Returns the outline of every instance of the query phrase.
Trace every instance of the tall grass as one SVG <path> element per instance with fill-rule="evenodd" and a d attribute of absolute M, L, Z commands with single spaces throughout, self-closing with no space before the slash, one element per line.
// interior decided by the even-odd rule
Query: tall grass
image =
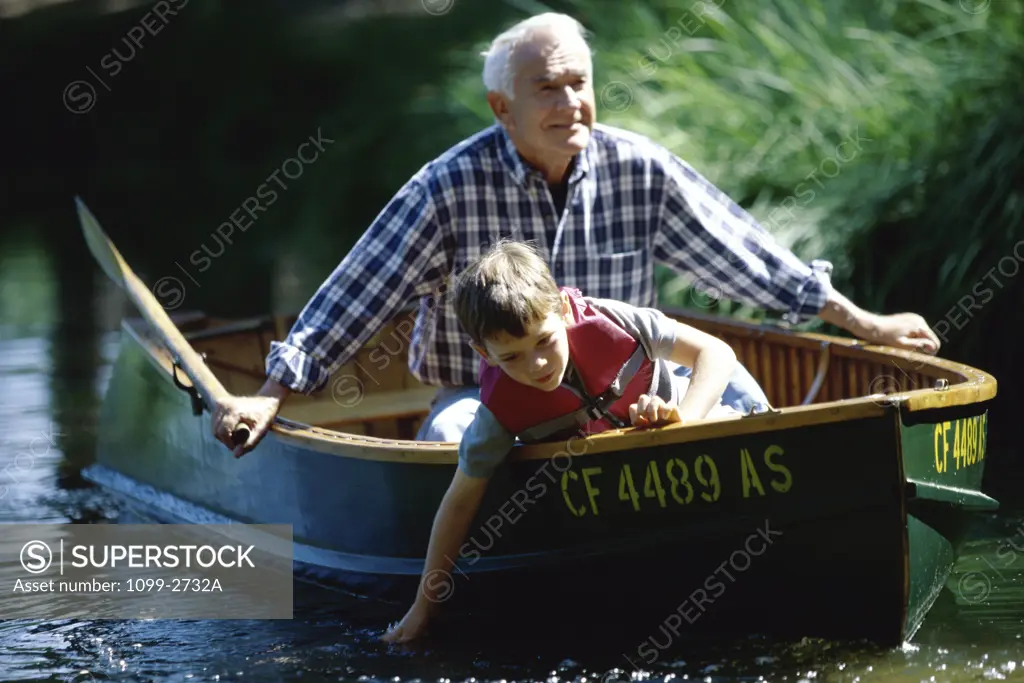
<path fill-rule="evenodd" d="M 692 163 L 759 218 L 776 237 L 807 258 L 822 256 L 835 262 L 837 283 L 853 283 L 855 271 L 864 265 L 850 260 L 850 245 L 868 243 L 879 226 L 901 219 L 901 251 L 886 270 L 858 283 L 863 303 L 881 307 L 892 292 L 906 284 L 900 274 L 926 252 L 941 274 L 934 290 L 941 301 L 972 276 L 977 256 L 991 247 L 1009 247 L 1020 213 L 1001 216 L 1001 229 L 979 216 L 965 223 L 955 207 L 976 214 L 979 187 L 988 187 L 994 197 L 1011 191 L 1000 180 L 1019 157 L 1019 140 L 1009 140 L 990 156 L 977 153 L 1008 121 L 999 119 L 999 112 L 1013 112 L 1020 103 L 1021 2 L 992 3 L 983 13 L 968 13 L 983 5 L 932 0 L 834 2 L 823 0 L 719 0 L 721 7 L 682 6 L 663 0 L 611 6 L 578 2 L 578 15 L 593 33 L 599 93 L 604 92 L 602 120 L 650 135 Z M 925 186 L 950 175 L 962 181 L 943 195 L 947 205 L 938 222 L 909 220 L 924 213 Z M 668 277 L 663 293 L 682 304 L 690 298 Z M 852 136 L 863 140 L 859 149 L 838 145 Z M 940 258 L 927 247 L 939 243 L 946 253 Z"/>

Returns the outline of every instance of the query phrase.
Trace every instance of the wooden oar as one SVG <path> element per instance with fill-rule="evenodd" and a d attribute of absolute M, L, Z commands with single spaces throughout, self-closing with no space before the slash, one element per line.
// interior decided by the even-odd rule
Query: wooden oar
<path fill-rule="evenodd" d="M 184 337 L 146 286 L 132 271 L 81 199 L 76 196 L 77 213 L 90 251 L 108 277 L 125 291 L 164 343 L 178 364 L 189 378 L 209 410 L 218 401 L 232 397 Z M 249 427 L 240 424 L 231 435 L 234 445 L 244 444 L 249 436 Z"/>

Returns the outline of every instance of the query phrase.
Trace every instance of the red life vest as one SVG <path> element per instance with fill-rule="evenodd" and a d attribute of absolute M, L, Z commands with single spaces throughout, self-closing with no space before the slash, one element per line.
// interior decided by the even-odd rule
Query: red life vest
<path fill-rule="evenodd" d="M 585 302 L 579 289 L 563 287 L 559 290 L 568 294 L 574 323 L 567 327 L 570 365 L 586 390 L 583 394 L 564 380 L 555 390 L 548 392 L 515 381 L 499 367 L 482 362 L 480 373 L 481 401 L 495 416 L 505 429 L 525 442 L 545 440 L 561 433 L 582 431 L 589 434 L 630 426 L 629 407 L 643 393 L 657 394 L 655 368 L 641 344 L 611 319 Z"/>

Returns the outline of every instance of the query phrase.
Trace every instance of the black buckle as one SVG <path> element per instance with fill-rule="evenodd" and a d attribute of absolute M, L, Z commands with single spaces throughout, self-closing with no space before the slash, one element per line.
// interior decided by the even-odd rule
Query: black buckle
<path fill-rule="evenodd" d="M 608 412 L 606 415 L 607 419 L 617 428 L 624 428 L 629 426 L 628 424 L 612 413 Z"/>
<path fill-rule="evenodd" d="M 616 428 L 623 428 L 629 426 L 617 416 L 606 410 L 607 406 L 611 405 L 618 397 L 614 395 L 604 394 L 596 399 L 591 399 L 588 403 L 588 413 L 593 419 L 598 420 L 605 418 Z"/>

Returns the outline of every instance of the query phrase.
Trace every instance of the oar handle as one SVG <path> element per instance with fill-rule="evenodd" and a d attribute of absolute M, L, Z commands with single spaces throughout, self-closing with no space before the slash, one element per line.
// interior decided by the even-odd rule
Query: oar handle
<path fill-rule="evenodd" d="M 177 387 L 191 395 L 194 414 L 199 415 L 205 410 L 213 411 L 214 404 L 233 397 L 209 371 L 205 363 L 205 355 L 196 353 L 189 347 L 184 347 L 181 354 L 174 357 L 172 364 L 172 380 Z M 231 433 L 230 438 L 234 446 L 244 445 L 248 440 L 251 432 L 249 426 L 240 422 Z M 191 385 L 184 385 L 177 375 L 180 368 L 189 377 Z M 182 355 L 188 356 L 191 372 L 187 371 L 183 364 Z"/>
<path fill-rule="evenodd" d="M 231 436 L 232 441 L 235 446 L 239 446 L 244 444 L 249 440 L 250 432 L 248 425 L 239 424 L 232 433 Z"/>
<path fill-rule="evenodd" d="M 210 398 L 210 400 L 219 400 L 223 398 L 229 398 L 232 396 L 215 377 L 210 372 L 208 377 L 203 377 L 204 371 L 209 372 L 205 364 L 205 360 L 200 356 L 198 359 L 202 365 L 195 369 L 203 368 L 196 373 L 200 375 L 200 385 Z M 238 423 L 231 433 L 231 440 L 234 446 L 240 446 L 245 444 L 248 440 L 251 434 L 250 427 L 243 423 Z"/>

